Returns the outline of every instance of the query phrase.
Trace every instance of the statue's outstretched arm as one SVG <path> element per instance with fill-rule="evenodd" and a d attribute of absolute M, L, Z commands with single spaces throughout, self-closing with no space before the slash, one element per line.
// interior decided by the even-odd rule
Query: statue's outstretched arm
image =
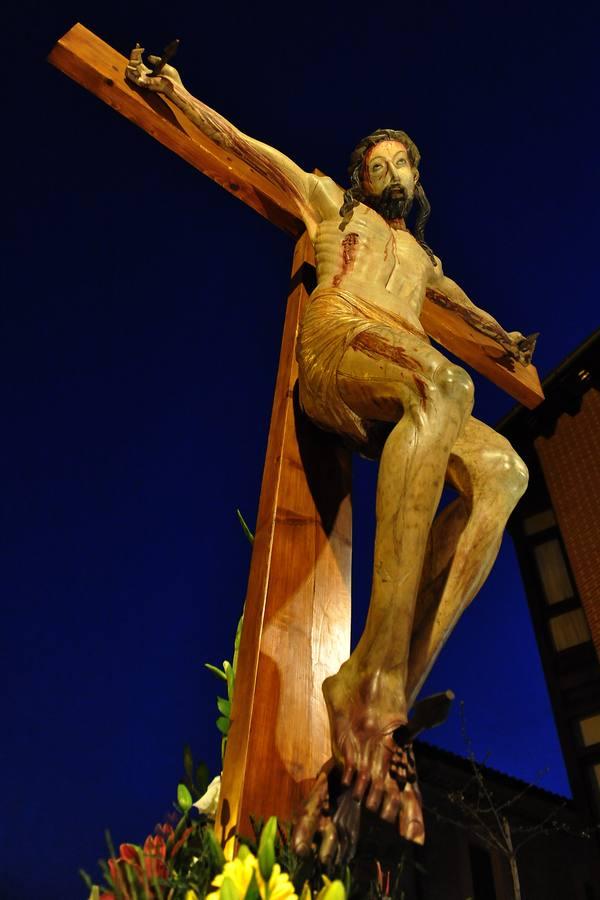
<path fill-rule="evenodd" d="M 501 345 L 507 354 L 526 365 L 530 364 L 538 334 L 526 337 L 519 332 L 507 332 L 490 314 L 476 306 L 458 284 L 444 274 L 442 268 L 441 261 L 436 257 L 436 266 L 432 277 L 429 282 L 430 295 L 442 305 L 451 307 L 460 315 L 476 330 L 492 338 Z"/>
<path fill-rule="evenodd" d="M 156 76 L 143 62 L 142 55 L 145 50 L 138 45 L 132 51 L 126 70 L 126 77 L 137 85 L 167 96 L 205 134 L 218 145 L 230 151 L 286 192 L 294 201 L 302 218 L 311 221 L 315 221 L 315 211 L 310 202 L 311 195 L 318 181 L 317 177 L 303 170 L 283 153 L 242 133 L 225 118 L 189 93 L 183 85 L 177 70 L 172 66 L 164 65 Z M 152 65 L 159 60 L 155 57 L 148 57 Z"/>

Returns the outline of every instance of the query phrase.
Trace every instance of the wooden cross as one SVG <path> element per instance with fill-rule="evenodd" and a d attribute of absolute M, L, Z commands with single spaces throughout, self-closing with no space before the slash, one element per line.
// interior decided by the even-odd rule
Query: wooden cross
<path fill-rule="evenodd" d="M 330 755 L 329 730 L 321 686 L 325 677 L 336 672 L 350 653 L 351 508 L 350 504 L 351 456 L 336 437 L 317 429 L 299 412 L 295 390 L 297 374 L 294 350 L 299 321 L 314 281 L 313 249 L 290 198 L 251 166 L 209 140 L 164 96 L 138 89 L 124 78 L 127 59 L 78 23 L 52 48 L 50 62 L 297 240 L 295 251 L 251 565 L 230 729 L 216 827 L 224 840 L 235 830 L 250 834 L 249 816 L 264 817 L 274 814 L 288 821 L 306 796 L 316 772 Z M 531 409 L 544 399 L 535 368 L 516 362 L 507 368 L 503 349 L 444 306 L 445 297 L 429 290 L 421 319 L 427 334 Z"/>

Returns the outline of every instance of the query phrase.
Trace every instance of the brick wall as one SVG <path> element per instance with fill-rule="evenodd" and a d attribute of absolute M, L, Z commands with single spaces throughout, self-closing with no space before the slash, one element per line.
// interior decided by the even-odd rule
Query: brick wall
<path fill-rule="evenodd" d="M 600 392 L 591 387 L 583 396 L 581 410 L 576 416 L 561 414 L 554 433 L 550 438 L 539 437 L 534 441 L 543 471 L 595 646 L 600 656 Z"/>

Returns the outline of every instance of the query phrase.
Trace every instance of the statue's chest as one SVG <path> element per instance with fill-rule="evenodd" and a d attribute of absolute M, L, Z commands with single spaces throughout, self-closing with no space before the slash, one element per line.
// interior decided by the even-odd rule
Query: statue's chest
<path fill-rule="evenodd" d="M 383 274 L 392 281 L 407 280 L 420 283 L 426 277 L 430 264 L 427 255 L 409 232 L 392 228 L 380 217 L 371 212 L 365 216 L 357 216 L 352 230 L 348 227 L 348 232 L 341 242 L 340 253 L 343 258 L 353 256 L 361 269 L 370 268 Z"/>
<path fill-rule="evenodd" d="M 420 283 L 426 278 L 430 263 L 426 254 L 411 234 L 405 231 L 389 229 L 389 234 L 387 238 L 384 250 L 384 256 L 392 262 L 390 278 L 405 279 Z"/>
<path fill-rule="evenodd" d="M 332 276 L 335 285 L 339 285 L 349 279 L 367 280 L 377 286 L 395 292 L 409 285 L 422 285 L 429 265 L 428 257 L 410 233 L 393 229 L 379 216 L 370 210 L 359 208 L 342 233 L 339 228 L 339 220 L 322 223 L 318 231 L 316 243 L 317 266 L 321 277 Z"/>

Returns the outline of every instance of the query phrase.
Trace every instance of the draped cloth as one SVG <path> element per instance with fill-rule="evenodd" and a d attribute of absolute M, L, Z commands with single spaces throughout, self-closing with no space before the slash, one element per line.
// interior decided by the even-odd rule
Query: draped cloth
<path fill-rule="evenodd" d="M 359 445 L 365 445 L 369 443 L 368 424 L 349 407 L 340 395 L 337 384 L 337 374 L 343 355 L 360 334 L 384 325 L 405 335 L 407 330 L 414 334 L 414 327 L 399 316 L 344 290 L 327 287 L 313 292 L 301 321 L 296 348 L 296 355 L 299 367 L 299 397 L 302 408 L 309 417 L 322 428 L 339 433 Z"/>

